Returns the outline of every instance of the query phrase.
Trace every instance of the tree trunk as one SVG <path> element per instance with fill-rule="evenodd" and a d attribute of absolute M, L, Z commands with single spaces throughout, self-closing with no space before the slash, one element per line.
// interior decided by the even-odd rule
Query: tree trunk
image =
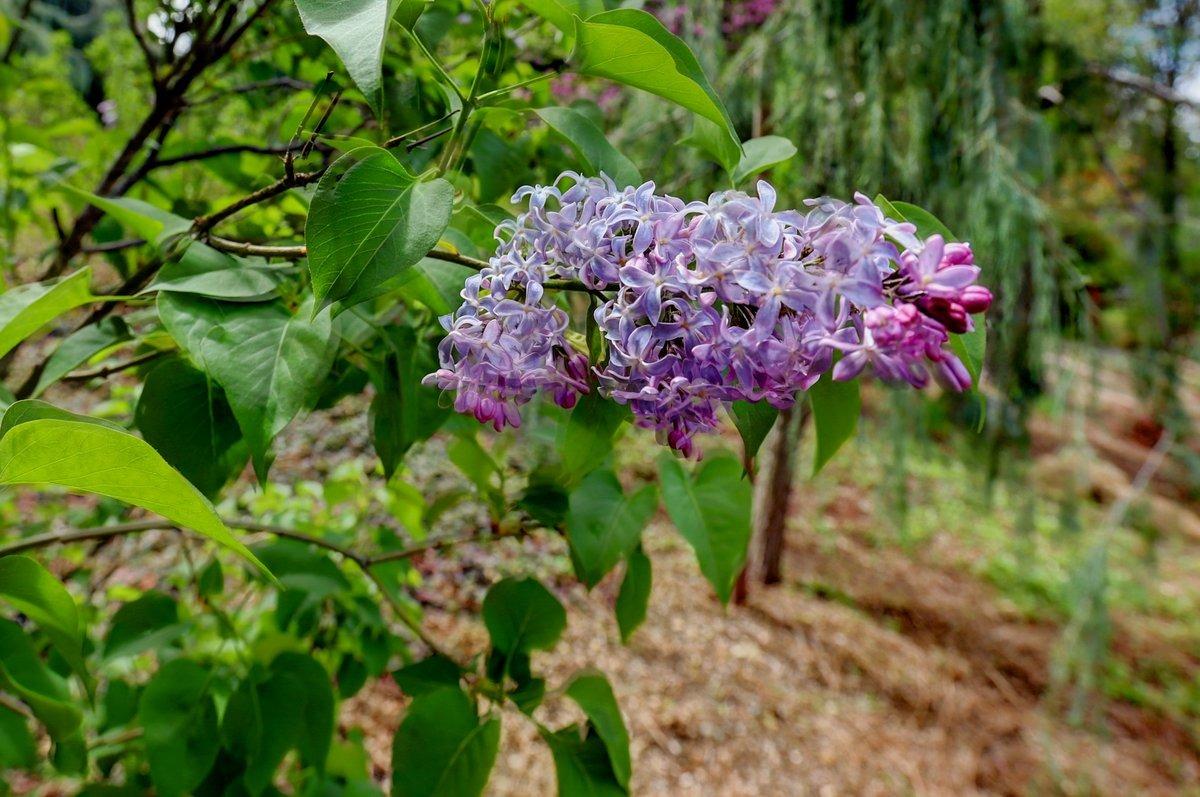
<path fill-rule="evenodd" d="M 763 483 L 766 490 L 763 503 L 762 523 L 760 527 L 760 575 L 762 583 L 770 585 L 782 582 L 782 559 L 784 548 L 786 528 L 794 479 L 797 453 L 810 412 L 808 404 L 804 403 L 782 412 L 773 436 L 769 478 Z"/>

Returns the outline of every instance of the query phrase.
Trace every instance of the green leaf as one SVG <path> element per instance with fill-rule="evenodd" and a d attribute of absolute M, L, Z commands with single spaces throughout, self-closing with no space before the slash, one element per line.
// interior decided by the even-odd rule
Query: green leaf
<path fill-rule="evenodd" d="M 166 329 L 199 367 L 222 387 L 251 452 L 260 481 L 266 479 L 271 441 L 296 415 L 314 406 L 339 345 L 327 310 L 312 317 L 304 306 L 294 315 L 281 303 L 231 304 L 188 295 L 163 293 L 158 297 L 158 311 Z"/>
<path fill-rule="evenodd" d="M 651 14 L 637 9 L 617 9 L 592 16 L 586 20 L 576 20 L 576 45 L 570 60 L 578 73 L 604 77 L 653 93 L 692 111 L 716 124 L 737 145 L 738 137 L 722 102 L 710 84 L 694 55 L 683 41 L 672 34 Z"/>
<path fill-rule="evenodd" d="M 615 611 L 622 642 L 627 643 L 634 632 L 645 620 L 652 584 L 652 564 L 640 544 L 628 557 L 624 576 L 615 602 Z"/>
<path fill-rule="evenodd" d="M 70 692 L 62 678 L 46 666 L 19 625 L 7 619 L 0 619 L 0 687 L 23 701 L 56 741 L 63 741 L 71 738 L 79 729 L 82 722 L 82 713 L 75 704 Z"/>
<path fill-rule="evenodd" d="M 467 278 L 476 272 L 469 267 L 431 258 L 423 258 L 397 278 L 396 290 L 408 302 L 419 302 L 429 308 L 436 315 L 443 315 L 453 312 L 462 302 L 460 294 Z"/>
<path fill-rule="evenodd" d="M 728 134 L 725 128 L 701 116 L 696 116 L 693 120 L 692 129 L 689 135 L 680 141 L 681 144 L 698 148 L 714 161 L 722 166 L 731 177 L 736 172 L 743 155 L 742 147 L 738 139 Z"/>
<path fill-rule="evenodd" d="M 277 539 L 254 547 L 254 552 L 276 577 L 285 589 L 305 592 L 320 598 L 349 591 L 351 587 L 350 581 L 327 553 L 301 541 L 286 539 Z"/>
<path fill-rule="evenodd" d="M 602 131 L 583 113 L 569 108 L 559 107 L 548 107 L 534 111 L 542 120 L 568 141 L 587 167 L 586 173 L 594 175 L 603 172 L 613 179 L 619 187 L 634 186 L 641 184 L 641 177 L 635 165 L 607 141 Z"/>
<path fill-rule="evenodd" d="M 950 334 L 950 347 L 954 354 L 960 358 L 970 373 L 973 385 L 977 388 L 980 383 L 986 352 L 986 320 L 983 313 L 973 316 L 974 327 L 971 331 L 961 334 Z"/>
<path fill-rule="evenodd" d="M 573 725 L 555 732 L 540 727 L 541 736 L 550 748 L 554 759 L 559 797 L 615 797 L 628 794 L 628 789 L 619 782 L 614 772 L 607 748 L 597 733 L 591 733 L 585 736 L 586 728 L 581 730 L 579 726 Z"/>
<path fill-rule="evenodd" d="M 472 699 L 459 688 L 447 687 L 417 696 L 409 707 L 394 739 L 392 762 L 392 797 L 473 797 L 483 792 L 495 760 L 499 744 L 500 722 L 498 718 L 479 719 Z"/>
<path fill-rule="evenodd" d="M 277 294 L 283 275 L 283 269 L 266 265 L 261 259 L 250 259 L 233 256 L 197 242 L 189 245 L 179 258 L 163 266 L 154 281 L 139 293 L 168 292 L 185 293 L 232 301 L 264 301 Z"/>
<path fill-rule="evenodd" d="M 657 509 L 657 497 L 653 486 L 647 485 L 631 496 L 626 496 L 616 476 L 610 469 L 592 471 L 570 494 L 566 528 L 576 573 L 588 588 L 594 587 L 619 561 L 627 556 L 639 542 L 642 530 Z"/>
<path fill-rule="evenodd" d="M 179 638 L 186 631 L 186 627 L 181 621 L 177 602 L 171 596 L 155 591 L 151 591 L 121 607 L 113 617 L 104 646 L 104 659 L 109 660 L 125 656 L 132 656 L 145 651 L 159 648 Z"/>
<path fill-rule="evenodd" d="M 602 464 L 612 450 L 614 437 L 624 420 L 630 416 L 626 407 L 601 397 L 595 389 L 582 396 L 561 429 L 558 445 L 562 466 L 562 481 L 565 486 L 570 487 L 578 483 L 582 477 Z"/>
<path fill-rule="evenodd" d="M 393 679 L 403 692 L 412 697 L 417 697 L 447 687 L 458 687 L 463 671 L 455 662 L 439 654 L 435 654 L 405 667 L 393 673 Z"/>
<path fill-rule="evenodd" d="M 114 345 L 132 339 L 128 327 L 124 320 L 118 317 L 108 317 L 95 324 L 83 327 L 63 340 L 48 359 L 32 394 L 35 398 L 64 376 L 84 364 L 94 356 Z"/>
<path fill-rule="evenodd" d="M 621 786 L 628 789 L 632 768 L 629 746 L 629 737 L 617 702 L 607 678 L 599 672 L 584 672 L 576 676 L 566 689 L 566 695 L 576 702 L 583 711 L 607 750 L 613 773 Z"/>
<path fill-rule="evenodd" d="M 557 28 L 569 37 L 575 34 L 574 21 L 576 17 L 586 19 L 605 10 L 603 0 L 521 0 L 522 4 Z"/>
<path fill-rule="evenodd" d="M 385 476 L 390 479 L 411 447 L 417 442 L 427 439 L 437 431 L 449 416 L 452 408 L 443 405 L 439 391 L 421 383 L 424 376 L 436 370 L 438 366 L 436 347 L 418 338 L 412 327 L 390 327 L 383 333 L 388 349 L 383 363 L 369 369 L 376 391 L 369 410 L 372 441 L 383 465 Z"/>
<path fill-rule="evenodd" d="M 334 725 L 335 700 L 331 681 L 326 670 L 309 655 L 286 651 L 276 656 L 271 665 L 269 677 L 255 688 L 254 697 L 243 693 L 237 705 L 238 715 L 251 725 L 260 724 L 261 734 L 256 738 L 254 734 L 240 733 L 232 726 L 222 730 L 240 751 L 248 752 L 245 783 L 251 794 L 258 794 L 269 786 L 279 765 L 290 750 L 297 749 L 304 765 L 323 772 L 331 744 Z M 258 714 L 253 710 L 256 698 Z"/>
<path fill-rule="evenodd" d="M 978 388 L 985 360 L 986 348 L 986 326 L 984 314 L 978 314 L 973 317 L 973 330 L 964 334 L 950 334 L 950 346 L 952 351 L 965 365 L 972 378 L 973 385 Z M 913 204 L 902 202 L 890 202 L 880 193 L 874 200 L 889 218 L 899 221 L 909 221 L 917 227 L 917 236 L 923 239 L 938 233 L 947 241 L 957 240 L 944 223 L 927 211 Z M 981 424 L 984 417 L 981 413 Z"/>
<path fill-rule="evenodd" d="M 296 741 L 296 747 L 305 765 L 323 771 L 332 740 L 335 717 L 335 700 L 331 680 L 325 669 L 313 657 L 302 653 L 286 652 L 278 655 L 271 664 L 272 679 L 289 679 L 297 685 L 297 693 L 302 696 L 301 723 Z"/>
<path fill-rule="evenodd" d="M 41 283 L 33 283 L 17 286 L 0 295 L 0 358 L 5 355 L 23 341 L 51 321 L 74 308 L 93 302 L 95 298 L 90 289 L 90 268 L 83 268 L 59 280 Z"/>
<path fill-rule="evenodd" d="M 931 213 L 913 204 L 899 201 L 889 204 L 903 216 L 896 220 L 912 222 L 917 228 L 918 237 L 925 239 L 932 235 L 937 234 L 941 235 L 945 241 L 956 241 L 955 237 L 944 223 Z"/>
<path fill-rule="evenodd" d="M 161 248 L 166 247 L 188 231 L 192 225 L 192 221 L 168 212 L 143 201 L 127 197 L 102 197 L 63 183 L 59 187 L 68 193 L 84 200 L 102 210 L 131 232 Z"/>
<path fill-rule="evenodd" d="M 297 0 L 296 5 L 306 31 L 325 40 L 342 61 L 353 81 L 371 105 L 376 114 L 380 113 L 383 99 L 382 82 L 382 64 L 389 23 L 400 8 L 397 18 L 407 27 L 411 28 L 426 4 L 411 0 Z"/>
<path fill-rule="evenodd" d="M 791 160 L 797 153 L 797 147 L 787 138 L 772 135 L 751 139 L 742 145 L 742 154 L 732 176 L 735 184 L 740 185 L 748 179 L 777 165 Z"/>
<path fill-rule="evenodd" d="M 778 410 L 765 401 L 751 402 L 738 400 L 731 403 L 730 411 L 743 443 L 743 452 L 744 464 L 748 469 L 765 439 L 774 425 L 779 414 Z"/>
<path fill-rule="evenodd" d="M 185 659 L 176 659 L 162 666 L 146 687 L 139 704 L 139 721 L 144 731 L 144 742 L 152 780 L 158 794 L 168 797 L 190 793 L 202 782 L 216 761 L 219 744 L 216 704 L 209 690 L 212 675 L 196 662 Z"/>
<path fill-rule="evenodd" d="M 858 380 L 836 381 L 826 374 L 807 391 L 812 411 L 816 442 L 813 470 L 813 475 L 817 474 L 847 440 L 854 436 L 861 409 L 860 391 Z"/>
<path fill-rule="evenodd" d="M 6 708 L 0 707 L 0 769 L 30 769 L 37 765 L 38 757 L 35 739 L 24 716 Z"/>
<path fill-rule="evenodd" d="M 147 443 L 131 434 L 55 409 L 37 401 L 21 401 L 9 408 L 0 427 L 0 484 L 54 485 L 106 496 L 147 509 L 178 525 L 191 529 L 229 548 L 261 568 L 261 564 L 229 530 L 206 498 Z M 15 410 L 19 410 L 16 423 L 9 425 Z"/>
<path fill-rule="evenodd" d="M 207 497 L 213 498 L 245 463 L 247 454 L 238 425 L 221 389 L 205 374 L 181 359 L 173 357 L 155 366 L 147 376 L 135 410 L 135 423 L 145 439 L 149 443 Z"/>
<path fill-rule="evenodd" d="M 82 630 L 77 606 L 74 599 L 62 584 L 38 562 L 28 556 L 9 556 L 0 558 L 0 600 L 4 600 L 38 625 L 76 672 L 85 677 L 82 650 Z"/>
<path fill-rule="evenodd" d="M 483 601 L 482 615 L 494 648 L 509 656 L 514 653 L 551 649 L 556 644 L 566 626 L 566 613 L 560 602 L 540 583 L 532 578 L 515 579 L 510 577 L 499 581 L 490 588 Z"/>
<path fill-rule="evenodd" d="M 450 221 L 454 190 L 446 180 L 418 181 L 386 150 L 363 148 L 344 155 L 320 180 L 310 208 L 306 232 L 313 291 L 322 307 L 339 300 L 344 308 L 367 300 L 395 287 L 397 280 L 435 246 Z"/>
<path fill-rule="evenodd" d="M 751 532 L 750 518 L 752 493 L 749 481 L 743 477 L 742 468 L 734 458 L 726 454 L 719 454 L 707 460 L 689 474 L 672 454 L 665 452 L 659 457 L 659 470 L 664 503 L 675 526 L 694 549 L 702 572 L 712 585 L 723 605 L 728 602 L 735 581 L 745 563 Z"/>

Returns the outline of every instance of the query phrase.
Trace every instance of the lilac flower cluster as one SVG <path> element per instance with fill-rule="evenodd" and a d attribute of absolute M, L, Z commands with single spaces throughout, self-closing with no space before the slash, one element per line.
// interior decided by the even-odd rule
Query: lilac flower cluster
<path fill-rule="evenodd" d="M 593 317 L 607 344 L 607 357 L 591 366 L 601 393 L 630 407 L 638 424 L 656 430 L 662 440 L 685 455 L 694 454 L 693 436 L 717 428 L 719 406 L 735 400 L 764 401 L 783 409 L 831 368 L 834 379 L 851 379 L 869 365 L 879 378 L 923 387 L 934 377 L 955 391 L 970 387 L 970 374 L 948 347 L 949 333 L 971 330 L 971 314 L 987 310 L 992 294 L 974 283 L 979 275 L 969 244 L 945 243 L 940 235 L 918 240 L 914 225 L 893 221 L 863 195 L 852 204 L 830 199 L 808 200 L 806 213 L 775 209 L 776 194 L 767 182 L 758 182 L 757 197 L 734 191 L 715 193 L 704 203 L 656 194 L 654 182 L 619 190 L 608 177 L 586 178 L 567 172 L 552 185 L 521 188 L 512 201 L 527 203 L 527 211 L 496 229 L 500 246 L 486 268 L 466 282 L 458 312 L 441 320 L 448 333 L 440 348 L 440 368 L 425 381 L 457 393 L 455 407 L 495 426 L 520 425 L 518 407 L 543 390 L 567 408 L 588 388 L 588 358 L 567 339 L 568 314 L 545 296 L 549 279 L 574 279 L 603 300 Z"/>

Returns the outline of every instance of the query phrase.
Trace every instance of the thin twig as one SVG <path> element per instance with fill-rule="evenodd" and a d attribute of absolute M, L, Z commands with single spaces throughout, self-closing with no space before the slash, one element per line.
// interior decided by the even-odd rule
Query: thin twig
<path fill-rule="evenodd" d="M 170 353 L 166 350 L 155 350 L 112 365 L 101 367 L 87 371 L 81 371 L 70 373 L 62 377 L 60 381 L 87 381 L 98 378 L 103 378 L 144 364 L 155 360 Z"/>
<path fill-rule="evenodd" d="M 318 181 L 325 172 L 326 167 L 315 171 L 296 173 L 290 177 L 284 177 L 210 214 L 196 218 L 192 230 L 199 234 L 206 232 L 228 218 L 247 208 L 278 196 L 295 187 L 300 187 Z"/>
<path fill-rule="evenodd" d="M 440 550 L 458 544 L 485 539 L 476 534 L 432 539 L 401 550 L 386 552 L 372 556 L 360 553 L 344 545 L 296 530 L 252 520 L 228 519 L 223 521 L 227 527 L 255 533 L 265 533 L 316 546 L 335 553 L 355 564 L 366 577 L 373 582 L 392 608 L 395 615 L 406 627 L 434 652 L 449 658 L 453 658 L 430 637 L 416 620 L 409 615 L 389 591 L 382 579 L 373 569 L 377 565 L 413 557 L 426 552 Z M 0 557 L 11 555 L 54 545 L 99 539 L 154 530 L 187 530 L 158 518 L 84 529 L 74 529 L 31 536 L 0 547 Z"/>
<path fill-rule="evenodd" d="M 285 145 L 269 146 L 240 144 L 220 146 L 205 150 L 159 159 L 156 163 L 154 168 L 164 168 L 180 164 L 218 157 L 225 155 L 242 153 L 264 155 L 276 155 L 280 156 L 299 150 L 303 147 L 303 143 L 294 143 Z"/>

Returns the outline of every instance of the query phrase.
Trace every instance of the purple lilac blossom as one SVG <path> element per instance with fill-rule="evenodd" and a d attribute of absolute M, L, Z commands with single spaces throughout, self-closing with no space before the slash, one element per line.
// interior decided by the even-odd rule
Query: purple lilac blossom
<path fill-rule="evenodd" d="M 551 186 L 524 186 L 512 198 L 528 210 L 497 228 L 499 247 L 486 268 L 465 283 L 462 307 L 440 320 L 448 332 L 440 348 L 440 368 L 425 381 L 456 393 L 455 408 L 499 429 L 520 424 L 519 406 L 544 391 L 567 409 L 589 388 L 589 369 L 601 394 L 629 407 L 637 423 L 686 456 L 695 455 L 694 436 L 717 428 L 719 406 L 736 400 L 761 401 L 786 409 L 826 371 L 839 380 L 852 379 L 868 368 L 881 379 L 924 387 L 933 379 L 959 392 L 971 386 L 970 374 L 948 347 L 949 334 L 972 330 L 972 315 L 988 309 L 992 293 L 975 283 L 980 273 L 968 244 L 947 243 L 938 235 L 920 241 L 913 225 L 888 219 L 881 209 L 860 193 L 852 204 L 827 198 L 806 201 L 806 212 L 775 209 L 776 193 L 767 182 L 758 182 L 756 197 L 735 190 L 715 193 L 705 202 L 690 202 L 657 193 L 654 182 L 619 190 L 608 177 L 586 178 L 567 171 Z M 593 363 L 567 339 L 568 314 L 544 294 L 547 280 L 574 279 L 605 298 L 593 314 L 608 346 L 605 361 Z"/>

